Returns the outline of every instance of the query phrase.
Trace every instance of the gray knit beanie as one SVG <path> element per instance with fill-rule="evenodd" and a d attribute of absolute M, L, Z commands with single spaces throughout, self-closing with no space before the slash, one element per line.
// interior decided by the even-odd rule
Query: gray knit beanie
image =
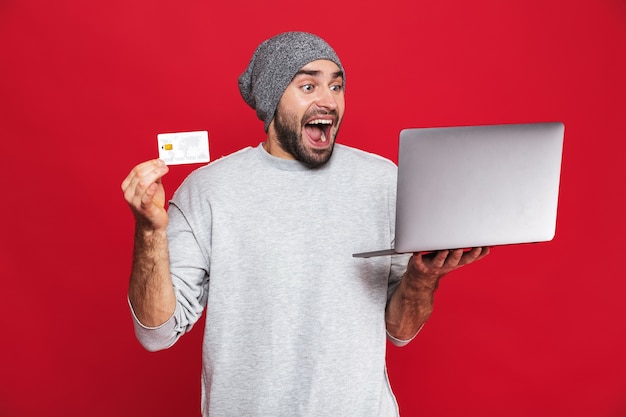
<path fill-rule="evenodd" d="M 264 122 L 264 128 L 266 132 L 274 116 L 279 101 L 288 85 L 299 70 L 310 62 L 321 59 L 331 60 L 344 72 L 343 68 L 337 54 L 324 40 L 317 36 L 306 32 L 285 32 L 266 40 L 259 45 L 253 55 L 248 66 L 238 79 L 239 89 L 242 96 L 246 103 L 256 110 L 257 117 Z"/>

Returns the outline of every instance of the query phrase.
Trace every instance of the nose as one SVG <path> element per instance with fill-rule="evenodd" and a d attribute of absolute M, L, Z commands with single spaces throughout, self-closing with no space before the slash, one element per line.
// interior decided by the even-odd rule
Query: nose
<path fill-rule="evenodd" d="M 338 93 L 331 90 L 327 88 L 322 88 L 318 90 L 318 96 L 316 101 L 316 105 L 321 108 L 329 110 L 336 110 L 338 105 L 337 101 L 338 97 L 337 98 Z"/>

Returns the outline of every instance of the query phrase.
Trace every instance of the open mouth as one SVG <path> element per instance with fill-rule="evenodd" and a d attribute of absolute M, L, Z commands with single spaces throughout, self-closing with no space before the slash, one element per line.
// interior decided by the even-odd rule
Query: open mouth
<path fill-rule="evenodd" d="M 305 124 L 305 131 L 310 141 L 314 144 L 319 146 L 323 146 L 327 144 L 330 140 L 333 123 L 334 123 L 332 119 L 326 119 L 318 118 L 312 120 Z"/>

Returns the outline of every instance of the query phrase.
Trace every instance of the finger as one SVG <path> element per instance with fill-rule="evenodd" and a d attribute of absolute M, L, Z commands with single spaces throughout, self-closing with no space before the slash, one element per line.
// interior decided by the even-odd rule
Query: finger
<path fill-rule="evenodd" d="M 416 253 L 413 253 L 410 259 L 410 263 L 412 263 L 416 268 L 421 269 L 424 263 L 424 257 L 423 253 L 419 252 L 414 252 Z"/>
<path fill-rule="evenodd" d="M 479 256 L 475 259 L 477 260 L 481 259 L 488 255 L 490 252 L 491 248 L 489 247 L 482 247 Z"/>
<path fill-rule="evenodd" d="M 424 273 L 431 269 L 433 265 L 434 260 L 436 253 L 431 253 L 415 252 L 412 257 L 410 261 L 417 272 Z"/>
<path fill-rule="evenodd" d="M 490 248 L 488 247 L 477 247 L 479 248 L 474 248 L 477 254 L 475 260 L 476 260 L 480 259 L 489 254 L 490 250 Z"/>
<path fill-rule="evenodd" d="M 438 268 L 442 268 L 445 263 L 448 256 L 450 252 L 449 250 L 439 250 L 435 255 L 433 259 L 433 266 L 434 266 Z"/>
<path fill-rule="evenodd" d="M 150 160 L 141 163 L 134 167 L 127 176 L 122 183 L 122 191 L 127 189 L 132 185 L 130 184 L 136 183 L 137 178 L 142 177 L 147 172 L 151 170 L 160 165 L 158 160 Z"/>
<path fill-rule="evenodd" d="M 456 249 L 454 250 L 450 250 L 445 262 L 446 267 L 450 268 L 454 268 L 458 266 L 460 263 L 464 255 L 464 253 L 463 249 Z"/>
<path fill-rule="evenodd" d="M 130 186 L 143 178 L 148 176 L 161 177 L 168 169 L 167 165 L 163 161 L 159 159 L 153 159 L 155 160 L 146 161 L 134 167 L 125 181 L 124 184 L 126 187 Z"/>
<path fill-rule="evenodd" d="M 141 197 L 141 206 L 143 210 L 147 209 L 151 207 L 154 201 L 154 196 L 155 196 L 158 189 L 158 187 L 157 183 L 152 183 L 146 190 L 144 194 Z"/>
<path fill-rule="evenodd" d="M 140 203 L 143 199 L 146 193 L 151 186 L 156 183 L 160 183 L 162 177 L 168 172 L 169 168 L 160 160 L 151 160 L 136 166 L 124 182 L 126 188 L 124 189 L 126 200 L 131 204 L 135 205 Z"/>
<path fill-rule="evenodd" d="M 168 168 L 163 161 L 157 159 L 148 162 L 137 167 L 136 174 L 135 178 L 137 185 L 143 192 L 153 183 L 160 181 L 163 175 L 168 172 Z"/>
<path fill-rule="evenodd" d="M 463 259 L 460 261 L 460 265 L 466 265 L 472 263 L 485 256 L 489 253 L 489 247 L 476 247 L 467 252 L 463 255 Z"/>

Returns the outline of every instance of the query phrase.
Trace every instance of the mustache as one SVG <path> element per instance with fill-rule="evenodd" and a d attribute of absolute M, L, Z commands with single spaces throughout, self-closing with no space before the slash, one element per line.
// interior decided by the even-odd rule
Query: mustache
<path fill-rule="evenodd" d="M 336 109 L 327 110 L 321 109 L 317 109 L 311 111 L 304 114 L 303 119 L 308 119 L 313 118 L 317 116 L 329 116 L 327 115 L 333 116 L 338 119 L 338 113 Z"/>

